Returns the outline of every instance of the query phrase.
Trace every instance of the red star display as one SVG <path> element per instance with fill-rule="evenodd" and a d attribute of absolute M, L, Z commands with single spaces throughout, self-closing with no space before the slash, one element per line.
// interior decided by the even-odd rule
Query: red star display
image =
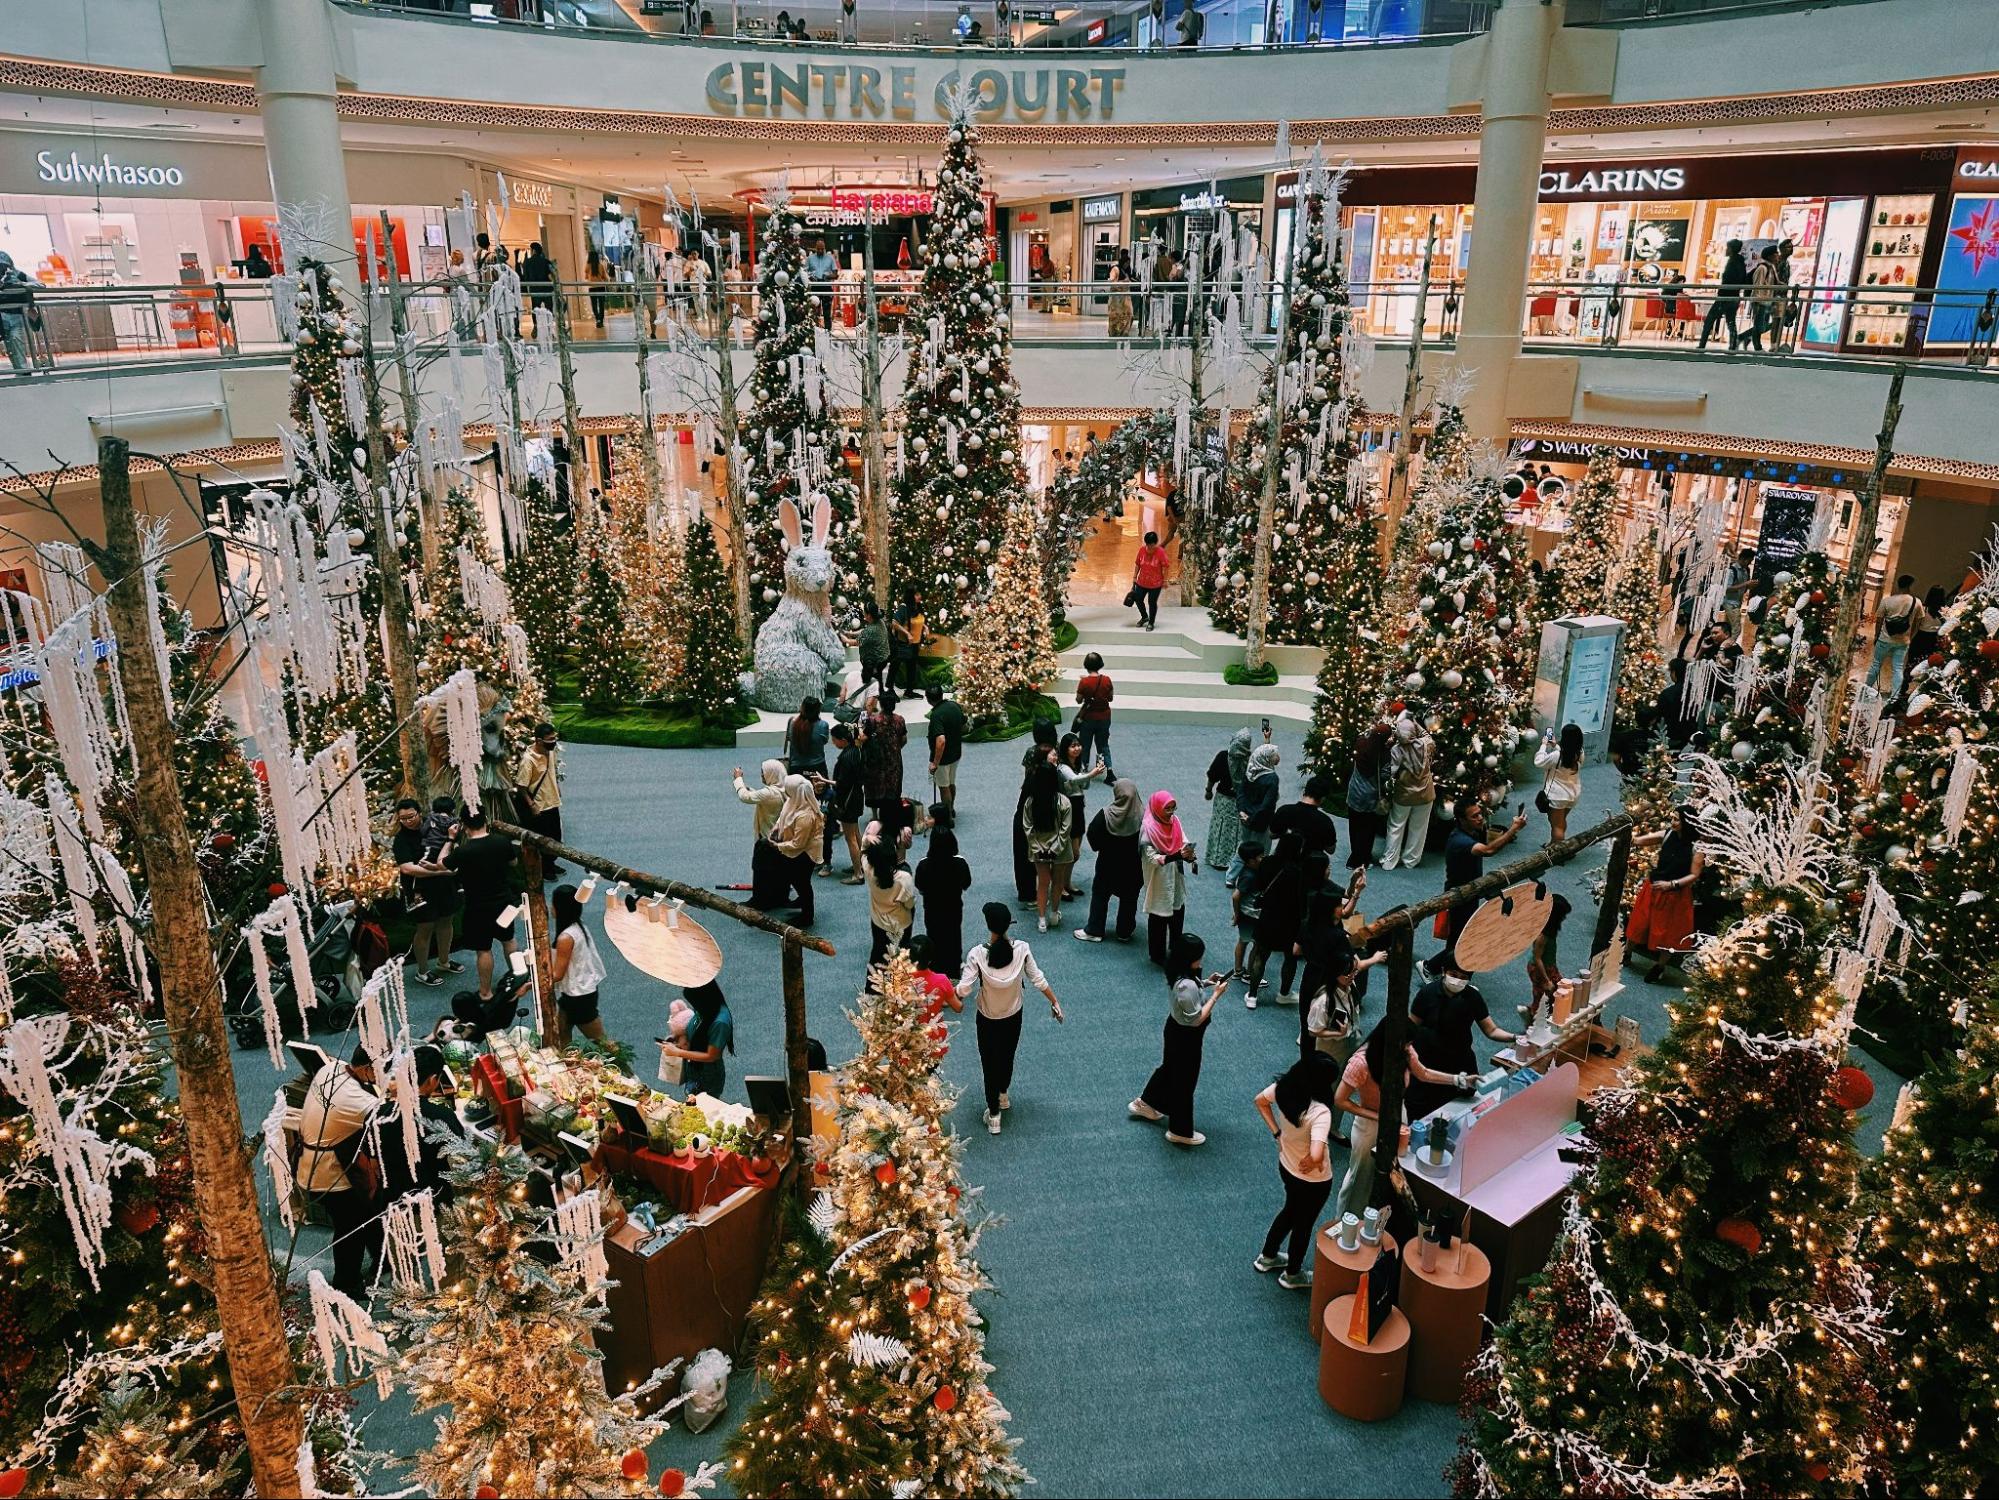
<path fill-rule="evenodd" d="M 1973 214 L 1966 225 L 1952 229 L 1950 235 L 1961 240 L 1974 276 L 1981 274 L 1986 259 L 1999 259 L 1999 198 L 1988 201 Z"/>

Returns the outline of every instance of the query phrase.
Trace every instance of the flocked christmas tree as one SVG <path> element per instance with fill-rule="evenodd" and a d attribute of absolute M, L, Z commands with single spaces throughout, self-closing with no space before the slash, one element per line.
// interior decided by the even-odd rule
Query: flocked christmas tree
<path fill-rule="evenodd" d="M 1405 614 L 1392 626 L 1396 636 L 1388 673 L 1386 710 L 1391 718 L 1408 709 L 1426 726 L 1435 743 L 1433 766 L 1439 809 L 1509 783 L 1508 768 L 1526 728 L 1529 705 L 1515 686 L 1521 672 L 1516 658 L 1533 650 L 1517 615 L 1524 574 L 1506 514 L 1493 453 L 1476 449 L 1446 470 L 1439 465 L 1428 510 L 1435 515 L 1434 529 L 1417 551 Z M 1434 483 L 1427 468 L 1423 483 Z"/>
<path fill-rule="evenodd" d="M 546 692 L 553 695 L 570 653 L 570 630 L 577 578 L 577 555 L 573 525 L 564 527 L 552 493 L 537 474 L 524 479 L 521 500 L 523 535 L 521 547 L 505 564 L 505 577 L 515 614 L 526 637 L 536 673 Z"/>
<path fill-rule="evenodd" d="M 683 613 L 674 627 L 684 648 L 674 698 L 712 729 L 733 729 L 742 719 L 741 686 L 743 647 L 735 616 L 734 597 L 711 523 L 703 516 L 690 523 L 686 532 Z"/>
<path fill-rule="evenodd" d="M 1341 721 L 1337 739 L 1344 743 L 1370 711 L 1380 661 L 1354 627 L 1374 617 L 1381 591 L 1375 490 L 1353 431 L 1360 410 L 1356 390 L 1365 342 L 1353 328 L 1337 227 L 1337 185 L 1316 159 L 1298 184 L 1299 226 L 1280 356 L 1267 372 L 1211 518 L 1215 562 L 1210 611 L 1217 626 L 1242 634 L 1248 628 L 1254 590 L 1258 520 L 1270 465 L 1271 403 L 1278 405 L 1277 487 L 1271 532 L 1265 634 L 1270 641 L 1317 645 L 1338 642 L 1338 681 L 1321 686 L 1328 713 Z"/>
<path fill-rule="evenodd" d="M 1712 738 L 1752 803 L 1781 795 L 1788 764 L 1795 758 L 1819 762 L 1830 732 L 1824 721 L 1833 628 L 1841 581 L 1823 546 L 1827 518 L 1822 514 L 1811 546 L 1775 574 L 1768 594 L 1755 603 L 1756 637 L 1735 667 L 1733 679 L 1717 675 L 1711 691 L 1726 707 Z"/>
<path fill-rule="evenodd" d="M 957 1138 L 937 1125 L 952 1103 L 935 1077 L 942 1027 L 906 959 L 891 959 L 882 993 L 862 995 L 856 1019 L 864 1050 L 848 1080 L 838 1142 L 813 1171 L 817 1194 L 799 1232 L 781 1254 L 755 1309 L 759 1391 L 729 1447 L 731 1484 L 738 1493 L 768 1498 L 848 1495 L 1008 1496 L 1027 1482 L 1004 1427 L 1009 1417 L 988 1384 L 982 1319 L 972 1299 L 989 1285 L 974 1256 L 980 1226 L 967 1221 Z M 887 1083 L 886 1094 L 854 1087 L 855 1081 Z"/>
<path fill-rule="evenodd" d="M 398 1286 L 392 1312 L 400 1344 L 395 1376 L 412 1392 L 417 1412 L 438 1411 L 435 1442 L 416 1456 L 414 1478 L 435 1495 L 596 1496 L 645 1493 L 647 1447 L 667 1425 L 640 1415 L 630 1392 L 614 1399 L 606 1391 L 596 1336 L 607 1326 L 601 1258 L 593 1259 L 593 1245 L 529 1197 L 531 1165 L 516 1147 L 454 1148 L 449 1172 L 454 1198 L 439 1214 L 442 1244 L 452 1269 L 436 1286 L 421 1279 Z"/>
<path fill-rule="evenodd" d="M 844 438 L 815 342 L 819 308 L 804 270 L 805 250 L 799 217 L 783 191 L 773 195 L 757 251 L 758 299 L 752 326 L 756 362 L 749 383 L 749 405 L 741 417 L 738 440 L 746 454 L 742 501 L 747 523 L 752 634 L 784 595 L 784 550 L 777 507 L 787 498 L 808 514 L 817 495 L 827 498 L 832 517 L 826 545 L 833 559 L 834 579 L 830 600 L 834 625 L 845 632 L 856 628 L 868 562 L 859 518 L 860 492 L 843 459 Z"/>
<path fill-rule="evenodd" d="M 1618 559 L 1622 531 L 1616 513 L 1619 467 L 1614 448 L 1592 446 L 1583 477 L 1570 489 L 1566 509 L 1567 528 L 1549 560 L 1550 617 L 1600 615 L 1607 610 L 1611 575 Z"/>
<path fill-rule="evenodd" d="M 665 501 L 652 493 L 644 451 L 648 436 L 635 425 L 612 441 L 612 472 L 603 499 L 608 511 L 612 564 L 617 572 L 626 610 L 624 636 L 638 670 L 640 691 L 648 698 L 673 696 L 682 668 L 683 639 L 680 630 L 680 591 L 685 581 L 682 542 Z"/>
<path fill-rule="evenodd" d="M 595 516 L 579 520 L 579 563 L 572 637 L 581 644 L 576 660 L 580 700 L 587 709 L 601 711 L 636 701 L 640 693 L 638 662 L 629 633 L 631 620 L 617 562 L 615 538 L 606 520 Z"/>
<path fill-rule="evenodd" d="M 1874 1491 L 1880 1480 L 1881 1408 L 1875 1384 L 1897 1361 L 1855 1249 L 1853 1110 L 1872 1092 L 1864 1073 L 1845 1065 L 1852 1013 L 1831 979 L 1861 960 L 1833 954 L 1824 883 L 1832 862 L 1819 783 L 1795 778 L 1764 811 L 1747 804 L 1721 767 L 1708 761 L 1699 774 L 1707 855 L 1743 884 L 1744 918 L 1702 952 L 1661 1044 L 1627 1072 L 1623 1086 L 1594 1095 L 1590 1133 L 1599 1154 L 1583 1175 L 1546 1273 L 1530 1282 L 1474 1368 L 1465 1396 L 1474 1420 L 1452 1478 L 1459 1495 L 1852 1495 Z"/>
<path fill-rule="evenodd" d="M 1026 476 L 1021 460 L 1019 387 L 1011 375 L 1009 318 L 1001 289 L 990 275 L 991 248 L 972 94 L 956 91 L 937 175 L 931 232 L 921 251 L 922 275 L 907 324 L 911 340 L 899 437 L 904 446 L 903 469 L 895 485 L 890 556 L 896 591 L 914 590 L 933 630 L 952 635 L 963 628 L 987 584 L 977 543 L 997 540 L 1011 511 L 1024 500 Z"/>
<path fill-rule="evenodd" d="M 1660 641 L 1660 560 L 1657 523 L 1633 521 L 1612 571 L 1605 613 L 1624 621 L 1626 626 L 1616 692 L 1614 727 L 1621 732 L 1632 727 L 1667 684 L 1666 655 Z"/>
<path fill-rule="evenodd" d="M 972 720 L 1005 718 L 1010 704 L 1016 705 L 1056 675 L 1058 664 L 1043 587 L 1041 551 L 1036 507 L 1022 500 L 1008 516 L 988 592 L 960 637 L 955 676 L 957 696 Z"/>
<path fill-rule="evenodd" d="M 1955 1496 L 1990 1494 L 1999 1483 L 1999 1216 L 1999 1089 L 1999 1029 L 1989 1019 L 1994 1001 L 1988 992 L 1959 1052 L 1946 1052 L 1921 1075 L 1900 1104 L 1879 1156 L 1865 1169 L 1865 1202 L 1873 1220 L 1864 1250 L 1898 1331 L 1888 1401 L 1897 1424 L 1889 1459 L 1902 1495 Z"/>

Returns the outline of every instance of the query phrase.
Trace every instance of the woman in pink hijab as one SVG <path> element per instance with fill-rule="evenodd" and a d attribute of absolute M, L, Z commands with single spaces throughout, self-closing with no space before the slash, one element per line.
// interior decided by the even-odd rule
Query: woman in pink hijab
<path fill-rule="evenodd" d="M 1150 796 L 1141 832 L 1141 850 L 1144 879 L 1144 905 L 1147 916 L 1149 956 L 1157 966 L 1165 967 L 1170 948 L 1179 941 L 1184 925 L 1187 877 L 1198 872 L 1198 854 L 1186 837 L 1177 814 L 1177 801 L 1170 792 L 1161 789 Z"/>

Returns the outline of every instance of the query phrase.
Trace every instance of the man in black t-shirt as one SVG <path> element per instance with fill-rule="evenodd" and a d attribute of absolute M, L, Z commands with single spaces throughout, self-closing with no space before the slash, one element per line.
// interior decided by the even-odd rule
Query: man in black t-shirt
<path fill-rule="evenodd" d="M 511 926 L 502 929 L 498 919 L 503 911 L 515 903 L 517 887 L 513 873 L 517 847 L 509 840 L 489 832 L 484 812 L 467 811 L 461 816 L 459 837 L 445 856 L 444 864 L 457 874 L 464 895 L 463 940 L 475 954 L 481 1001 L 490 1001 L 494 995 L 493 943 L 497 940 L 510 960 L 517 948 Z"/>
<path fill-rule="evenodd" d="M 1306 782 L 1299 801 L 1279 807 L 1273 816 L 1269 832 L 1273 847 L 1288 836 L 1295 841 L 1301 855 L 1322 851 L 1330 858 L 1337 846 L 1337 822 L 1321 804 L 1333 791 L 1331 780 L 1322 773 L 1311 776 Z"/>
<path fill-rule="evenodd" d="M 1508 827 L 1495 834 L 1489 832 L 1487 806 L 1482 797 L 1462 797 L 1457 808 L 1456 825 L 1445 846 L 1444 892 L 1448 892 L 1479 879 L 1484 872 L 1484 859 L 1508 845 L 1527 823 L 1524 809 L 1517 813 Z M 1480 904 L 1476 899 L 1459 903 L 1448 910 L 1446 938 L 1447 950 L 1452 947 Z M 1428 966 L 1433 970 L 1446 961 L 1442 954 Z"/>
<path fill-rule="evenodd" d="M 930 774 L 940 800 L 947 806 L 955 807 L 957 770 L 962 757 L 966 718 L 961 706 L 947 698 L 942 687 L 933 685 L 926 690 L 929 707 L 926 736 L 930 743 Z"/>
<path fill-rule="evenodd" d="M 440 859 L 442 850 L 431 843 L 421 805 L 413 798 L 402 798 L 397 805 L 392 852 L 400 877 L 405 912 L 418 921 L 407 958 L 413 964 L 415 981 L 431 987 L 441 986 L 445 972 L 463 973 L 463 965 L 450 960 L 455 914 L 459 905 L 458 885 Z M 435 944 L 435 968 L 428 962 Z"/>
<path fill-rule="evenodd" d="M 843 833 L 850 858 L 850 870 L 841 883 L 855 885 L 862 883 L 860 838 L 865 821 L 865 777 L 859 749 L 852 725 L 835 722 L 829 734 L 837 753 L 831 780 L 819 779 L 824 809 L 824 841 L 819 874 L 830 875 L 834 835 Z"/>

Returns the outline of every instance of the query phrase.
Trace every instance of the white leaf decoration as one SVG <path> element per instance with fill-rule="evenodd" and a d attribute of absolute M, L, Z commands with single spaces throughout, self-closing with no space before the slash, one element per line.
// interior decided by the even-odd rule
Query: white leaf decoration
<path fill-rule="evenodd" d="M 907 1346 L 895 1338 L 863 1331 L 858 1331 L 851 1335 L 847 1347 L 847 1354 L 851 1363 L 865 1368 L 888 1369 L 906 1363 L 911 1355 Z"/>
<path fill-rule="evenodd" d="M 840 1213 L 831 1196 L 825 1192 L 819 1192 L 812 1200 L 807 1211 L 808 1220 L 816 1232 L 824 1239 L 830 1239 L 839 1221 Z"/>

